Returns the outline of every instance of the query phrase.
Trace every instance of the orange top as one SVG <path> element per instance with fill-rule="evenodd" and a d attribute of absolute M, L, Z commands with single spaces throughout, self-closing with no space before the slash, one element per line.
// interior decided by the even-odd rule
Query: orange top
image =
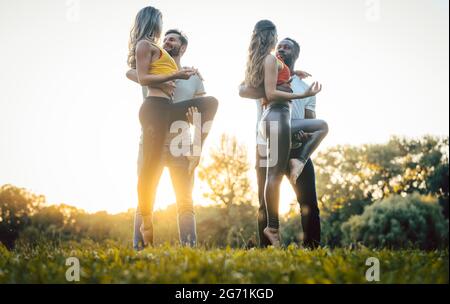
<path fill-rule="evenodd" d="M 149 69 L 149 74 L 158 75 L 170 74 L 175 72 L 179 70 L 175 61 L 168 53 L 168 52 L 159 46 L 155 44 L 152 45 L 156 46 L 160 50 L 161 54 L 159 58 L 155 61 L 150 64 Z"/>
<path fill-rule="evenodd" d="M 281 58 L 282 57 L 277 56 L 278 66 L 278 72 L 277 85 L 289 84 L 288 83 L 289 79 L 290 81 L 291 73 L 289 67 L 285 64 Z"/>

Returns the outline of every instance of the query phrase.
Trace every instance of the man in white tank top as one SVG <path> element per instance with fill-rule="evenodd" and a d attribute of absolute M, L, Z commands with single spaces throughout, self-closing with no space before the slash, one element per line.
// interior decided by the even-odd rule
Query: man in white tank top
<path fill-rule="evenodd" d="M 316 191 L 314 163 L 309 158 L 294 188 L 301 211 L 301 219 L 303 231 L 303 243 L 305 247 L 314 248 L 320 244 L 320 236 L 321 230 L 317 196 Z M 286 38 L 281 40 L 277 47 L 277 54 L 281 56 L 286 64 L 290 67 L 292 76 L 291 87 L 294 93 L 304 93 L 309 87 L 302 79 L 312 75 L 302 71 L 294 72 L 295 63 L 299 56 L 300 51 L 300 47 L 296 41 L 290 38 Z M 262 232 L 267 225 L 266 205 L 264 200 L 265 168 L 258 165 L 263 157 L 258 151 L 265 151 L 264 145 L 267 143 L 259 137 L 256 126 L 257 143 L 256 156 L 256 165 L 258 188 L 258 194 L 260 206 L 258 214 L 258 229 L 260 246 L 265 247 L 271 244 Z M 291 119 L 312 119 L 316 118 L 316 96 L 305 98 L 292 100 Z M 254 89 L 243 86 L 240 87 L 240 96 L 246 98 L 250 98 L 254 99 L 264 93 Z M 262 111 L 261 101 L 256 99 L 257 111 L 257 122 L 259 122 Z M 293 149 L 299 148 L 301 144 L 295 146 L 293 141 Z M 305 138 L 309 135 L 304 133 L 300 135 Z"/>

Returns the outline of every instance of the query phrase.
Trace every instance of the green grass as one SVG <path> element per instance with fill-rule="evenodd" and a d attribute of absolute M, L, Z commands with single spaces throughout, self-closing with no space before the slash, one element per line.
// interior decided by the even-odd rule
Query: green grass
<path fill-rule="evenodd" d="M 312 251 L 291 247 L 281 250 L 271 248 L 246 250 L 232 249 L 195 249 L 175 247 L 166 245 L 135 252 L 129 248 L 119 246 L 113 243 L 96 244 L 91 242 L 67 243 L 61 246 L 41 245 L 34 248 L 22 247 L 10 252 L 0 245 L 0 283 L 66 283 L 65 274 L 68 268 L 65 264 L 68 257 L 78 257 L 81 267 L 81 276 L 80 283 L 368 283 L 365 278 L 365 273 L 369 266 L 365 265 L 366 258 L 373 256 L 379 258 L 381 267 L 379 283 L 448 283 L 448 250 L 427 252 L 416 250 L 405 250 L 401 251 L 383 250 L 375 251 L 364 248 L 354 250 L 342 249 L 320 249 Z"/>

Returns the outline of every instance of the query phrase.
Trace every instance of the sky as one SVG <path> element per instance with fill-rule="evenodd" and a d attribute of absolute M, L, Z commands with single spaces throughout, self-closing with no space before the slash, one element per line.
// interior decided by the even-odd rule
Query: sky
<path fill-rule="evenodd" d="M 183 66 L 196 66 L 204 76 L 207 94 L 218 98 L 220 105 L 212 130 L 205 145 L 205 160 L 209 148 L 217 143 L 221 133 L 234 134 L 240 142 L 248 147 L 250 163 L 254 162 L 256 111 L 255 101 L 238 97 L 237 85 L 243 80 L 248 47 L 253 26 L 259 19 L 270 19 L 277 25 L 279 37 L 292 37 L 301 44 L 301 53 L 296 68 L 310 72 L 313 76 L 308 82 L 316 80 L 323 84 L 323 89 L 317 98 L 317 116 L 328 121 L 330 132 L 318 150 L 339 144 L 383 143 L 393 135 L 417 137 L 427 134 L 448 136 L 449 124 L 449 33 L 448 0 L 308 0 L 192 1 L 46 0 L 0 0 L 0 185 L 12 184 L 46 196 L 49 203 L 66 203 L 92 212 L 103 210 L 114 213 L 137 207 L 136 166 L 140 129 L 138 114 L 142 101 L 140 87 L 125 78 L 129 34 L 136 12 L 148 5 L 155 6 L 163 12 L 164 30 L 180 28 L 189 36 L 189 47 L 182 61 Z M 162 208 L 176 201 L 166 171 L 160 182 L 155 208 Z M 295 195 L 284 180 L 281 198 L 281 212 L 286 212 Z M 207 203 L 203 197 L 204 186 L 197 181 L 194 193 L 195 204 Z M 248 176 L 255 180 L 255 172 L 251 171 Z"/>

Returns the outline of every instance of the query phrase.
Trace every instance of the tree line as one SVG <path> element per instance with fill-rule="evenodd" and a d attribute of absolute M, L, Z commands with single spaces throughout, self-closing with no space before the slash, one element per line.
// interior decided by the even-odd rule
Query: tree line
<path fill-rule="evenodd" d="M 322 245 L 331 247 L 361 244 L 372 247 L 385 247 L 394 248 L 413 247 L 428 249 L 448 246 L 449 162 L 449 138 L 425 136 L 418 139 L 393 137 L 386 143 L 355 146 L 334 146 L 319 153 L 314 158 L 322 228 Z M 257 176 L 249 164 L 246 146 L 238 142 L 234 137 L 223 135 L 218 145 L 211 150 L 210 159 L 199 167 L 198 178 L 208 186 L 203 196 L 212 205 L 195 207 L 199 245 L 206 247 L 254 247 L 257 243 L 256 228 L 257 196 L 251 182 Z M 0 242 L 11 250 L 18 241 L 32 246 L 38 242 L 50 242 L 79 241 L 85 239 L 100 241 L 111 239 L 131 246 L 134 210 L 112 215 L 105 212 L 89 213 L 69 205 L 49 205 L 44 196 L 32 193 L 26 189 L 7 184 L 0 187 Z M 177 244 L 178 232 L 176 221 L 176 205 L 170 205 L 167 209 L 154 212 L 155 228 L 155 242 Z M 298 206 L 292 201 L 292 208 L 281 220 L 282 237 L 285 244 L 296 243 L 301 244 L 302 234 Z"/>

